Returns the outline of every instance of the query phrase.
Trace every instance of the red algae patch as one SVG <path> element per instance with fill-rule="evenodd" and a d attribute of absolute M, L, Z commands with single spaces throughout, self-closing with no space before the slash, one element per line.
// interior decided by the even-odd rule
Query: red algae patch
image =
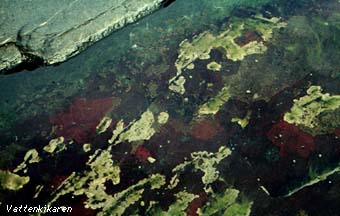
<path fill-rule="evenodd" d="M 189 205 L 186 211 L 186 215 L 189 216 L 199 216 L 199 213 L 198 215 L 197 210 L 203 206 L 208 200 L 208 197 L 206 193 L 205 192 L 201 192 L 199 195 L 199 197 L 195 198 Z"/>
<path fill-rule="evenodd" d="M 66 111 L 59 113 L 54 116 L 50 117 L 50 123 L 57 126 L 56 132 L 55 132 L 57 136 L 62 136 L 66 139 L 72 139 L 79 143 L 84 143 L 92 136 L 96 133 L 96 127 L 100 121 L 105 115 L 112 107 L 112 98 L 106 98 L 92 99 L 80 98 L 76 100 Z"/>
<path fill-rule="evenodd" d="M 289 123 L 282 121 L 272 127 L 267 133 L 267 137 L 272 143 L 280 148 L 280 156 L 285 157 L 290 153 L 294 153 L 298 155 L 303 158 L 308 158 L 311 153 L 315 150 L 315 146 L 313 138 L 310 134 L 304 132 L 294 125 Z"/>
<path fill-rule="evenodd" d="M 148 149 L 142 146 L 138 146 L 135 151 L 135 155 L 138 160 L 143 163 L 147 163 L 150 159 L 151 157 L 152 159 L 151 154 Z"/>
<path fill-rule="evenodd" d="M 215 136 L 221 131 L 222 131 L 222 127 L 219 124 L 219 123 L 208 120 L 201 120 L 203 121 L 195 122 L 190 132 L 190 135 L 197 139 L 202 140 L 209 140 L 213 138 Z"/>

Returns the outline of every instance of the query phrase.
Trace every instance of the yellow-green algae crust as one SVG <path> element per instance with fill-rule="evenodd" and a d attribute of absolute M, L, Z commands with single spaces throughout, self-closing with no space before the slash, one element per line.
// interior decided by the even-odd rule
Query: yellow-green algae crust
<path fill-rule="evenodd" d="M 231 119 L 231 122 L 239 124 L 243 130 L 249 123 L 249 122 L 251 115 L 251 111 L 248 111 L 245 117 L 243 118 L 239 118 L 235 117 Z"/>
<path fill-rule="evenodd" d="M 322 116 L 324 116 L 332 112 L 338 112 L 334 114 L 340 115 L 340 95 L 334 95 L 332 96 L 328 93 L 322 93 L 322 88 L 319 86 L 311 86 L 307 91 L 307 95 L 300 98 L 294 100 L 294 104 L 290 111 L 284 114 L 284 120 L 289 123 L 294 124 L 301 127 L 308 132 L 314 135 L 330 132 L 336 128 L 340 124 L 339 122 L 335 122 L 334 128 L 327 128 L 327 126 L 324 126 L 325 123 L 321 121 Z M 331 122 L 326 122 L 327 124 L 331 124 Z"/>
<path fill-rule="evenodd" d="M 220 91 L 215 97 L 210 98 L 207 102 L 200 106 L 200 107 L 198 110 L 198 114 L 199 116 L 204 115 L 215 115 L 220 109 L 231 97 L 230 90 L 229 86 L 224 86 Z"/>
<path fill-rule="evenodd" d="M 159 174 L 154 174 L 147 178 L 139 181 L 139 182 L 120 192 L 115 194 L 114 196 L 110 196 L 108 200 L 107 201 L 107 205 L 104 206 L 102 211 L 96 215 L 101 216 L 118 216 L 123 215 L 126 209 L 126 208 L 135 203 L 142 198 L 142 194 L 143 194 L 145 188 L 150 188 L 151 190 L 158 189 L 165 184 L 165 178 L 163 175 Z"/>
<path fill-rule="evenodd" d="M 187 209 L 189 204 L 196 198 L 200 196 L 193 194 L 192 194 L 185 191 L 182 191 L 175 194 L 176 200 L 173 204 L 170 205 L 167 211 L 162 211 L 161 209 L 157 208 L 156 210 L 154 209 L 151 210 L 150 215 L 165 216 L 185 216 L 187 215 L 186 210 Z"/>
<path fill-rule="evenodd" d="M 29 182 L 30 178 L 31 177 L 25 176 L 20 176 L 9 171 L 0 170 L 0 182 L 1 186 L 3 189 L 14 190 L 19 190 L 24 187 L 23 186 Z"/>
<path fill-rule="evenodd" d="M 68 194 L 72 194 L 76 196 L 81 195 L 85 195 L 89 198 L 86 202 L 86 207 L 95 209 L 102 208 L 108 204 L 110 196 L 105 191 L 106 189 L 105 182 L 111 181 L 114 186 L 120 182 L 120 170 L 119 166 L 115 164 L 109 151 L 107 150 L 97 150 L 94 155 L 90 156 L 87 166 L 89 166 L 90 170 L 85 170 L 82 174 L 76 175 L 76 173 L 72 173 L 57 189 L 54 194 L 54 198 L 51 202 L 51 204 L 58 199 L 63 195 Z"/>
<path fill-rule="evenodd" d="M 239 46 L 234 40 L 242 36 L 242 32 L 247 29 L 255 31 L 259 34 L 264 41 L 268 41 L 272 36 L 273 30 L 279 28 L 286 26 L 286 23 L 280 22 L 280 18 L 265 19 L 258 15 L 256 18 L 241 19 L 237 18 L 233 18 L 230 24 L 226 30 L 222 30 L 220 33 L 216 34 L 206 31 L 193 38 L 191 42 L 186 39 L 180 43 L 179 54 L 175 64 L 177 71 L 176 76 L 169 81 L 171 82 L 183 72 L 181 71 L 190 65 L 191 69 L 193 62 L 197 59 L 209 59 L 211 50 L 214 49 L 219 49 L 224 52 L 227 58 L 233 61 L 243 60 L 245 56 L 253 54 L 260 54 L 265 52 L 267 48 L 262 41 L 252 41 L 243 46 Z"/>
<path fill-rule="evenodd" d="M 175 173 L 183 172 L 188 166 L 193 166 L 194 170 L 203 172 L 204 174 L 202 177 L 202 182 L 205 186 L 206 191 L 207 189 L 209 184 L 213 183 L 214 182 L 218 179 L 219 175 L 219 171 L 215 168 L 216 165 L 220 163 L 220 162 L 231 154 L 231 150 L 228 148 L 223 146 L 219 148 L 218 152 L 214 153 L 205 151 L 195 152 L 191 153 L 191 157 L 192 159 L 191 161 L 187 161 L 183 163 L 176 166 L 173 170 L 174 174 Z"/>
<path fill-rule="evenodd" d="M 26 168 L 27 167 L 27 163 L 31 164 L 32 163 L 36 163 L 40 162 L 41 158 L 40 160 L 39 154 L 36 149 L 31 149 L 27 151 L 24 157 L 24 161 L 16 167 L 16 169 L 12 172 L 17 172 Z"/>
<path fill-rule="evenodd" d="M 63 136 L 57 138 L 50 140 L 50 141 L 48 145 L 44 146 L 43 150 L 49 153 L 54 153 L 56 149 L 58 153 L 59 152 L 65 149 L 64 138 Z"/>
<path fill-rule="evenodd" d="M 213 61 L 208 64 L 207 65 L 207 69 L 209 70 L 216 71 L 220 71 L 222 67 L 220 64 L 214 61 Z"/>
<path fill-rule="evenodd" d="M 172 91 L 180 94 L 184 94 L 185 93 L 185 89 L 184 85 L 186 81 L 185 77 L 183 76 L 179 76 L 176 80 L 169 85 L 169 90 L 171 90 Z"/>
<path fill-rule="evenodd" d="M 113 120 L 109 117 L 106 116 L 104 117 L 103 118 L 96 127 L 96 132 L 99 134 L 104 133 L 109 127 L 112 121 Z"/>
<path fill-rule="evenodd" d="M 251 209 L 253 202 L 244 201 L 238 202 L 237 200 L 239 193 L 239 191 L 235 189 L 226 189 L 223 193 L 219 194 L 217 193 L 213 193 L 211 198 L 209 198 L 208 203 L 198 210 L 198 214 L 201 216 L 222 215 L 231 216 L 249 216 L 251 212 Z"/>
<path fill-rule="evenodd" d="M 154 126 L 158 124 L 161 125 L 166 123 L 168 119 L 168 113 L 164 112 L 160 112 L 158 116 L 155 117 L 155 116 L 151 110 L 147 109 L 141 116 L 139 120 L 131 122 L 126 128 L 128 128 L 129 129 L 125 130 L 123 121 L 118 122 L 116 128 L 113 132 L 113 136 L 112 137 L 109 141 L 109 143 L 113 143 L 116 138 L 118 138 L 118 140 L 114 143 L 117 144 L 121 143 L 125 141 L 126 141 L 130 142 L 148 140 L 156 133 Z M 157 117 L 157 122 L 156 120 Z"/>
<path fill-rule="evenodd" d="M 67 194 L 71 194 L 75 196 L 86 195 L 88 199 L 84 203 L 86 208 L 97 209 L 101 211 L 97 214 L 98 216 L 113 215 L 118 216 L 123 214 L 128 207 L 141 199 L 145 188 L 150 188 L 151 190 L 160 188 L 161 186 L 165 184 L 165 176 L 158 174 L 153 174 L 148 178 L 144 179 L 122 191 L 112 195 L 107 193 L 105 183 L 110 180 L 114 186 L 120 183 L 120 167 L 112 160 L 112 156 L 110 150 L 97 150 L 90 158 L 87 164 L 91 169 L 80 174 L 72 173 L 57 189 L 54 193 L 54 197 L 49 204 L 52 204 L 62 196 Z"/>

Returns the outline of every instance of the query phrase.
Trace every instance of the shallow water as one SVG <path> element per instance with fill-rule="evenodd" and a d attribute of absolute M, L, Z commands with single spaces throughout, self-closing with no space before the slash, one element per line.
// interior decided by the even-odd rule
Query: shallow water
<path fill-rule="evenodd" d="M 200 1 L 179 1 L 111 34 L 72 59 L 58 65 L 0 76 L 0 140 L 0 178 L 2 187 L 0 200 L 3 211 L 7 204 L 69 206 L 73 208 L 71 215 L 197 215 L 200 208 L 204 215 L 339 215 L 339 185 L 340 71 L 339 51 L 340 13 L 338 1 Z M 39 159 L 26 154 L 31 149 L 36 149 Z M 19 177 L 29 176 L 29 182 L 17 183 Z M 18 175 L 16 179 L 5 170 Z M 9 188 L 11 180 L 16 188 Z M 26 165 L 17 167 L 24 161 Z"/>

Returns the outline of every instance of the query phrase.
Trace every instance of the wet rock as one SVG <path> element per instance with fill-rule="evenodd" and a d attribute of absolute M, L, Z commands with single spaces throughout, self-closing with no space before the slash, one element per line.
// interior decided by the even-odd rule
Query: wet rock
<path fill-rule="evenodd" d="M 113 31 L 135 21 L 160 7 L 162 0 L 102 0 L 94 2 L 89 0 L 60 1 L 44 0 L 25 1 L 19 0 L 6 0 L 1 2 L 0 13 L 0 71 L 11 68 L 27 60 L 27 56 L 42 59 L 45 64 L 52 64 L 63 61 L 77 54 L 83 50 L 88 46 L 104 37 Z"/>

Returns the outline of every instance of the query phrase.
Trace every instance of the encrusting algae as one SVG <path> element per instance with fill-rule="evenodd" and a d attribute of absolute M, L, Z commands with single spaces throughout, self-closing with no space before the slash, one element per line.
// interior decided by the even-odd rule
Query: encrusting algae
<path fill-rule="evenodd" d="M 230 155 L 232 151 L 228 148 L 223 146 L 219 148 L 218 152 L 214 153 L 205 151 L 195 152 L 191 153 L 191 157 L 192 159 L 191 161 L 187 161 L 183 163 L 176 166 L 173 170 L 174 173 L 178 173 L 182 172 L 187 168 L 191 166 L 193 166 L 194 171 L 200 171 L 204 173 L 202 177 L 202 182 L 205 186 L 205 189 L 207 189 L 207 186 L 217 180 L 219 176 L 219 171 L 214 167 L 218 164 L 224 159 Z"/>
<path fill-rule="evenodd" d="M 284 114 L 284 120 L 289 123 L 294 124 L 304 130 L 314 135 L 328 133 L 340 126 L 340 123 L 333 118 L 333 120 L 336 125 L 332 125 L 332 122 L 323 122 L 321 118 L 328 114 L 328 115 L 339 116 L 340 110 L 340 95 L 331 95 L 327 93 L 322 93 L 322 88 L 319 86 L 311 86 L 307 91 L 307 95 L 300 98 L 294 100 L 294 104 L 290 111 Z"/>
<path fill-rule="evenodd" d="M 0 184 L 3 189 L 12 190 L 18 190 L 22 189 L 24 185 L 25 185 L 29 182 L 30 178 L 29 176 L 25 176 L 23 177 L 13 173 L 9 171 L 6 171 L 0 170 Z"/>
<path fill-rule="evenodd" d="M 179 53 L 175 65 L 177 72 L 173 78 L 169 80 L 170 90 L 174 90 L 175 81 L 181 76 L 183 70 L 188 68 L 191 69 L 194 67 L 194 61 L 198 59 L 203 60 L 210 58 L 210 52 L 214 49 L 218 49 L 222 51 L 229 60 L 236 61 L 243 60 L 246 56 L 254 54 L 261 54 L 266 52 L 267 48 L 263 42 L 268 41 L 272 36 L 273 30 L 286 26 L 286 23 L 280 22 L 279 18 L 274 17 L 270 19 L 263 18 L 262 16 L 255 16 L 254 18 L 242 19 L 234 18 L 228 28 L 216 34 L 206 31 L 193 38 L 191 42 L 187 39 L 181 42 L 179 46 Z M 244 30 L 250 30 L 255 32 L 260 35 L 261 39 L 260 41 L 256 40 L 250 42 L 244 45 L 238 45 L 236 40 L 241 37 Z M 218 70 L 219 67 L 216 64 L 214 68 Z M 183 89 L 179 93 L 183 94 Z"/>

